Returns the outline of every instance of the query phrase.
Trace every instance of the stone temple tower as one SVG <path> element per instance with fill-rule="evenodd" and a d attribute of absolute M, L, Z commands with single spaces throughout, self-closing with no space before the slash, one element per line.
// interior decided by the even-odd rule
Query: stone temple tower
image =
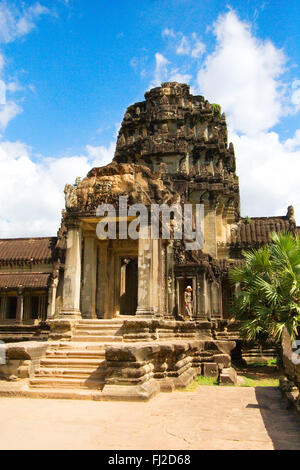
<path fill-rule="evenodd" d="M 40 388 L 53 386 L 55 397 L 59 388 L 82 388 L 85 396 L 95 399 L 148 399 L 160 391 L 170 391 L 188 384 L 196 374 L 218 377 L 222 383 L 235 383 L 236 375 L 231 366 L 230 351 L 240 339 L 231 311 L 234 288 L 229 281 L 229 271 L 232 266 L 242 264 L 242 249 L 257 248 L 270 242 L 272 231 L 300 233 L 295 221 L 293 207 L 289 206 L 286 216 L 241 218 L 238 180 L 233 145 L 228 143 L 226 120 L 219 105 L 209 103 L 204 97 L 191 95 L 189 85 L 167 82 L 145 93 L 145 100 L 128 107 L 120 129 L 114 159 L 106 166 L 92 168 L 84 179 L 65 186 L 65 207 L 57 237 L 0 240 L 0 339 L 6 341 L 25 339 L 50 339 L 48 345 L 44 340 L 26 347 L 20 342 L 9 350 L 17 356 L 10 356 L 22 377 L 30 377 L 28 393 L 41 393 Z M 177 206 L 181 209 L 189 208 L 192 223 L 196 222 L 199 206 L 204 217 L 201 221 L 204 243 L 193 249 L 187 247 L 192 231 L 183 231 L 184 237 L 164 237 L 163 232 L 166 225 L 162 211 Z M 99 225 L 109 219 L 116 236 L 99 235 Z M 157 236 L 153 236 L 151 219 L 154 207 L 164 208 L 158 215 Z M 170 232 L 183 224 L 174 216 L 168 220 Z M 83 397 L 82 390 L 72 390 L 72 396 Z M 138 212 L 143 210 L 146 216 L 140 223 Z M 138 225 L 135 238 L 129 228 Z M 48 346 L 47 357 L 37 366 Z"/>
<path fill-rule="evenodd" d="M 185 202 L 203 203 L 205 207 L 205 252 L 215 258 L 225 258 L 228 254 L 225 248 L 227 240 L 230 236 L 230 226 L 240 219 L 240 206 L 238 178 L 235 172 L 236 168 L 233 144 L 228 144 L 225 114 L 221 115 L 220 106 L 211 104 L 201 96 L 192 96 L 188 85 L 173 82 L 166 83 L 145 93 L 146 100 L 128 107 L 120 129 L 114 160 L 119 163 L 135 163 L 148 166 L 152 171 L 161 171 L 164 182 L 170 181 Z"/>

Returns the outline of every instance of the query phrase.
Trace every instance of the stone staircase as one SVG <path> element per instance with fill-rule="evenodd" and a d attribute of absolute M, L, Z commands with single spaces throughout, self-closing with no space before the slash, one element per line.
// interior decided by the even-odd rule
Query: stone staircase
<path fill-rule="evenodd" d="M 106 366 L 105 359 L 105 347 L 107 344 L 124 341 L 119 332 L 125 318 L 120 319 L 104 320 L 80 320 L 76 327 L 72 341 L 68 342 L 61 341 L 50 343 L 45 358 L 41 359 L 39 368 L 35 372 L 34 376 L 29 381 L 29 385 L 31 389 L 42 388 L 49 388 L 89 389 L 100 390 L 104 387 Z"/>
<path fill-rule="evenodd" d="M 122 341 L 122 336 L 118 332 L 122 326 L 124 319 L 100 320 L 80 320 L 75 330 L 75 333 L 73 337 L 73 342 L 118 342 Z"/>

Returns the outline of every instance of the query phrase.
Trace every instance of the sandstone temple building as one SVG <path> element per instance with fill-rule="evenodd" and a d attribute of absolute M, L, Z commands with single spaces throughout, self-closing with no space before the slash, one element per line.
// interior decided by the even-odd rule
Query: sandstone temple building
<path fill-rule="evenodd" d="M 0 240 L 0 339 L 8 342 L 21 340 L 70 338 L 76 342 L 98 337 L 101 319 L 103 337 L 104 325 L 125 326 L 125 339 L 134 341 L 150 339 L 172 323 L 172 338 L 189 338 L 184 321 L 184 295 L 188 285 L 192 288 L 192 321 L 194 332 L 200 328 L 215 340 L 230 340 L 229 324 L 231 303 L 234 290 L 229 281 L 228 272 L 233 265 L 242 262 L 242 249 L 258 247 L 268 242 L 273 231 L 297 231 L 292 205 L 285 216 L 242 218 L 240 208 L 239 186 L 233 144 L 228 142 L 225 114 L 221 114 L 219 106 L 211 104 L 202 96 L 192 96 L 188 85 L 172 82 L 166 83 L 145 93 L 145 100 L 128 107 L 120 129 L 113 163 L 91 170 L 85 178 L 65 186 L 66 206 L 62 213 L 62 221 L 56 237 L 12 239 Z M 204 244 L 201 250 L 186 250 L 184 240 L 141 238 L 135 240 L 121 238 L 101 240 L 97 235 L 97 225 L 101 217 L 97 215 L 98 205 L 105 203 L 118 208 L 119 196 L 127 196 L 129 205 L 142 203 L 150 210 L 152 204 L 204 204 Z M 151 330 L 148 323 L 156 321 L 158 326 Z M 116 218 L 117 232 L 120 218 Z"/>

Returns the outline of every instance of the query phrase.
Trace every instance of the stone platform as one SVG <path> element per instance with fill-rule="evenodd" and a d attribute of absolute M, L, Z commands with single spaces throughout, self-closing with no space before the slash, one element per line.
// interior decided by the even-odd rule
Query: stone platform
<path fill-rule="evenodd" d="M 117 319 L 108 320 L 81 320 L 75 321 L 55 320 L 51 323 L 50 340 L 46 342 L 37 342 L 13 343 L 5 345 L 7 364 L 0 366 L 0 376 L 5 381 L 0 388 L 0 395 L 57 398 L 70 398 L 100 400 L 148 400 L 160 392 L 170 392 L 187 386 L 197 374 L 214 377 L 222 382 L 227 383 L 235 380 L 235 372 L 231 367 L 230 351 L 236 346 L 233 341 L 216 340 L 211 337 L 210 322 L 181 322 L 158 319 Z"/>

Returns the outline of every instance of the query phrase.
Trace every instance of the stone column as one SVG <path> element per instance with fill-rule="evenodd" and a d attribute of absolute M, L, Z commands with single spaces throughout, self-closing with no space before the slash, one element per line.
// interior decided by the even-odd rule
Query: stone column
<path fill-rule="evenodd" d="M 160 258 L 159 241 L 160 240 L 156 239 L 151 240 L 152 256 L 152 297 L 153 299 L 151 303 L 154 311 L 154 314 L 157 315 L 160 313 L 159 291 L 161 286 L 159 276 Z"/>
<path fill-rule="evenodd" d="M 81 302 L 82 316 L 85 318 L 96 318 L 96 287 L 97 265 L 97 254 L 96 241 L 93 236 L 84 236 L 84 250 L 83 273 L 83 282 L 82 289 Z"/>
<path fill-rule="evenodd" d="M 19 288 L 18 293 L 17 303 L 16 322 L 18 323 L 22 323 L 23 319 L 24 309 L 24 301 L 23 290 Z"/>
<path fill-rule="evenodd" d="M 67 244 L 64 275 L 63 294 L 63 306 L 60 314 L 60 318 L 81 319 L 80 306 L 81 271 L 81 240 L 80 221 L 74 221 L 68 225 Z"/>
<path fill-rule="evenodd" d="M 216 212 L 216 200 L 209 200 L 205 201 L 204 214 L 205 214 L 204 221 L 204 252 L 210 254 L 213 258 L 217 258 L 217 235 Z"/>
<path fill-rule="evenodd" d="M 212 282 L 211 287 L 211 307 L 212 317 L 215 318 L 221 318 L 220 303 L 220 291 L 219 286 L 216 282 Z"/>
<path fill-rule="evenodd" d="M 152 245 L 151 240 L 149 237 L 149 231 L 148 227 L 141 227 L 140 232 L 140 237 L 138 241 L 138 306 L 136 311 L 136 315 L 141 316 L 152 316 L 154 313 L 153 309 L 152 288 Z"/>
<path fill-rule="evenodd" d="M 108 241 L 102 241 L 99 245 L 98 273 L 97 286 L 97 307 L 96 309 L 98 317 L 104 319 L 107 314 L 107 288 L 108 284 L 107 271 L 107 255 Z"/>
<path fill-rule="evenodd" d="M 56 297 L 58 281 L 58 278 L 56 278 L 52 280 L 49 290 L 48 298 L 47 317 L 47 319 L 51 319 L 54 318 L 55 314 L 56 302 Z"/>
<path fill-rule="evenodd" d="M 174 270 L 174 257 L 173 244 L 173 240 L 170 240 L 166 248 L 166 264 L 167 286 L 167 306 L 166 313 L 168 317 L 174 317 L 174 310 L 176 303 L 175 281 Z"/>
<path fill-rule="evenodd" d="M 166 265 L 166 245 L 164 241 L 165 240 L 160 240 L 161 259 L 160 268 L 160 312 L 162 316 L 166 316 L 167 314 L 167 290 L 168 292 L 167 286 Z"/>

